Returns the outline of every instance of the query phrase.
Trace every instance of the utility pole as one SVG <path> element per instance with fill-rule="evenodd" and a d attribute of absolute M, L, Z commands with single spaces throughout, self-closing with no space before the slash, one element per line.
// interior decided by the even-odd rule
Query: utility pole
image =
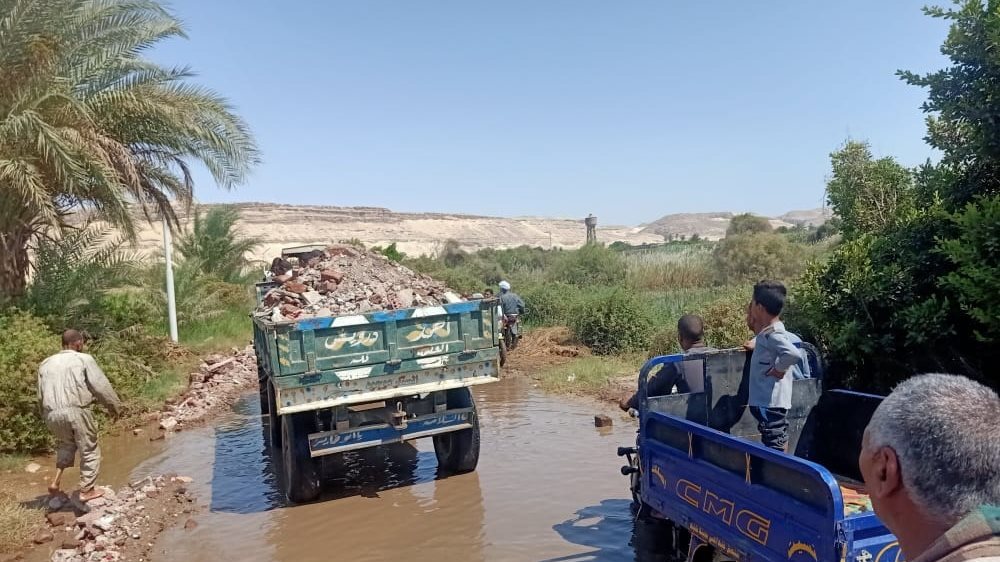
<path fill-rule="evenodd" d="M 175 344 L 178 340 L 178 336 L 174 282 L 172 263 L 172 239 L 168 221 L 166 216 L 162 217 L 163 240 L 165 260 L 168 318 L 170 338 Z"/>

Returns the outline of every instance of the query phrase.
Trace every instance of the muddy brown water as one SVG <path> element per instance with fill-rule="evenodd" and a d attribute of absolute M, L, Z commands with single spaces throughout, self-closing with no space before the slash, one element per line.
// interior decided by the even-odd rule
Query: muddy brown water
<path fill-rule="evenodd" d="M 164 442 L 131 448 L 131 453 L 107 459 L 107 472 L 113 480 L 173 472 L 194 477 L 192 488 L 206 509 L 196 517 L 198 527 L 189 531 L 179 525 L 164 532 L 154 544 L 153 560 L 218 561 L 406 560 L 411 561 L 563 561 L 666 560 L 660 544 L 666 539 L 661 527 L 633 520 L 626 480 L 618 471 L 623 461 L 614 454 L 617 447 L 634 441 L 636 424 L 606 404 L 542 393 L 521 377 L 473 389 L 481 418 L 482 448 L 478 471 L 463 475 L 439 477 L 431 440 L 346 454 L 342 462 L 326 462 L 322 500 L 306 505 L 287 505 L 278 482 L 279 458 L 266 441 L 255 395 L 244 398 L 214 426 L 185 431 Z M 614 428 L 598 429 L 592 425 L 595 412 L 613 415 Z M 134 456 L 144 453 L 151 456 L 137 465 Z"/>

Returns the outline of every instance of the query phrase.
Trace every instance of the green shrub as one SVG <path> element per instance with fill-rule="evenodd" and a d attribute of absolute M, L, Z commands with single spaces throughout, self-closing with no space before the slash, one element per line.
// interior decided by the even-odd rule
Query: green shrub
<path fill-rule="evenodd" d="M 0 404 L 0 452 L 14 452 L 37 451 L 47 449 L 51 443 L 51 437 L 41 419 L 37 397 L 37 368 L 44 359 L 60 349 L 59 337 L 51 331 L 42 320 L 27 313 L 14 311 L 0 318 Z"/>
<path fill-rule="evenodd" d="M 605 355 L 629 351 L 641 350 L 646 346 L 653 331 L 653 321 L 644 300 L 635 294 L 625 289 L 608 289 L 597 293 L 585 299 L 576 307 L 570 320 L 570 326 L 576 338 L 591 349 L 594 353 Z"/>
<path fill-rule="evenodd" d="M 526 304 L 528 311 L 525 320 L 534 325 L 561 326 L 568 325 L 583 296 L 581 290 L 575 286 L 556 282 L 526 287 L 520 294 Z"/>
<path fill-rule="evenodd" d="M 748 213 L 744 213 L 733 216 L 727 229 L 726 237 L 737 235 L 757 234 L 772 231 L 771 224 L 767 218 Z"/>
<path fill-rule="evenodd" d="M 51 437 L 40 415 L 37 393 L 37 370 L 43 360 L 60 349 L 59 336 L 50 330 L 42 320 L 27 313 L 14 311 L 0 318 L 0 371 L 4 374 L 0 379 L 0 453 L 15 452 L 35 452 L 48 449 L 51 445 Z M 106 332 L 101 339 L 88 343 L 87 351 L 93 355 L 108 377 L 123 403 L 125 415 L 136 415 L 158 405 L 183 382 L 182 374 L 171 369 L 168 345 L 163 338 L 150 335 L 140 328 L 134 328 L 118 333 Z M 105 420 L 101 410 L 96 410 L 99 421 Z"/>
<path fill-rule="evenodd" d="M 652 337 L 647 352 L 647 357 L 650 358 L 665 355 L 680 353 L 681 351 L 678 340 L 678 334 L 675 323 L 664 327 L 657 330 Z"/>
<path fill-rule="evenodd" d="M 703 319 L 705 324 L 706 338 L 708 345 L 718 348 L 729 348 L 738 347 L 750 338 L 752 334 L 746 323 L 746 306 L 751 297 L 751 288 L 737 287 L 726 291 L 698 312 Z"/>
<path fill-rule="evenodd" d="M 625 280 L 626 272 L 625 264 L 620 254 L 600 245 L 593 244 L 585 246 L 578 250 L 563 253 L 553 266 L 549 276 L 549 280 L 565 283 L 582 287 L 586 286 L 601 285 L 609 286 L 621 284 Z"/>
<path fill-rule="evenodd" d="M 768 278 L 789 279 L 799 274 L 805 266 L 804 250 L 801 245 L 790 243 L 786 237 L 776 233 L 768 232 L 763 233 L 728 236 L 720 242 L 714 253 L 714 261 L 718 274 L 724 283 L 752 281 Z"/>

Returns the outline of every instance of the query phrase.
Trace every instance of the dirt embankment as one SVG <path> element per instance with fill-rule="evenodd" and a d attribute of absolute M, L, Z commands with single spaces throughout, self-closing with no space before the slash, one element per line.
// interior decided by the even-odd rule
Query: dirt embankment
<path fill-rule="evenodd" d="M 23 473 L 14 473 L 0 478 L 0 488 L 15 491 L 15 501 L 23 507 L 23 517 L 36 518 L 19 545 L 0 545 L 0 561 L 30 559 L 72 562 L 93 561 L 134 561 L 148 559 L 153 539 L 167 527 L 183 523 L 188 530 L 198 524 L 192 519 L 201 507 L 187 489 L 190 478 L 176 475 L 151 476 L 115 490 L 103 486 L 105 496 L 85 504 L 79 501 L 78 494 L 39 495 L 38 477 L 50 478 L 51 472 L 37 463 L 30 463 Z M 149 414 L 149 425 L 132 429 L 130 439 L 156 441 L 212 419 L 257 385 L 256 361 L 252 346 L 241 349 L 234 348 L 229 354 L 212 354 L 205 357 L 197 369 L 189 374 L 189 385 L 185 391 L 164 405 L 162 411 Z M 36 486 L 26 485 L 24 476 L 30 476 Z M 52 464 L 51 459 L 38 460 L 47 466 Z"/>
<path fill-rule="evenodd" d="M 624 372 L 611 366 L 620 367 L 622 360 L 595 357 L 589 348 L 577 342 L 567 327 L 545 327 L 526 330 L 518 347 L 510 355 L 504 372 L 511 376 L 524 376 L 540 381 L 555 373 L 560 372 L 562 368 L 577 360 L 604 362 L 609 366 L 609 375 L 598 384 L 588 380 L 588 384 L 569 384 L 559 385 L 555 390 L 577 394 L 603 401 L 617 402 L 630 396 L 636 389 L 636 374 L 628 369 Z"/>

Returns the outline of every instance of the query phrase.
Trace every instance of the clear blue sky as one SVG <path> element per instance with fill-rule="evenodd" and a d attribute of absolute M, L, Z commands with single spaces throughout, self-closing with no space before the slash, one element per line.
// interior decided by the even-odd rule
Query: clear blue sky
<path fill-rule="evenodd" d="M 938 49 L 947 31 L 945 22 L 922 15 L 919 1 L 888 0 L 721 2 L 655 0 L 355 1 L 175 0 L 169 6 L 185 23 L 191 39 L 166 42 L 150 55 L 162 62 L 192 65 L 199 75 L 196 81 L 228 96 L 254 129 L 265 159 L 246 185 L 231 193 L 218 190 L 203 173 L 196 194 L 201 201 L 263 201 L 304 204 L 384 206 L 396 210 L 574 217 L 596 213 L 604 224 L 638 224 L 668 213 L 728 210 L 773 214 L 821 205 L 829 153 L 849 137 L 870 140 L 877 154 L 892 154 L 910 166 L 934 155 L 924 142 L 923 90 L 905 85 L 893 73 L 900 68 L 926 72 L 946 64 Z"/>

